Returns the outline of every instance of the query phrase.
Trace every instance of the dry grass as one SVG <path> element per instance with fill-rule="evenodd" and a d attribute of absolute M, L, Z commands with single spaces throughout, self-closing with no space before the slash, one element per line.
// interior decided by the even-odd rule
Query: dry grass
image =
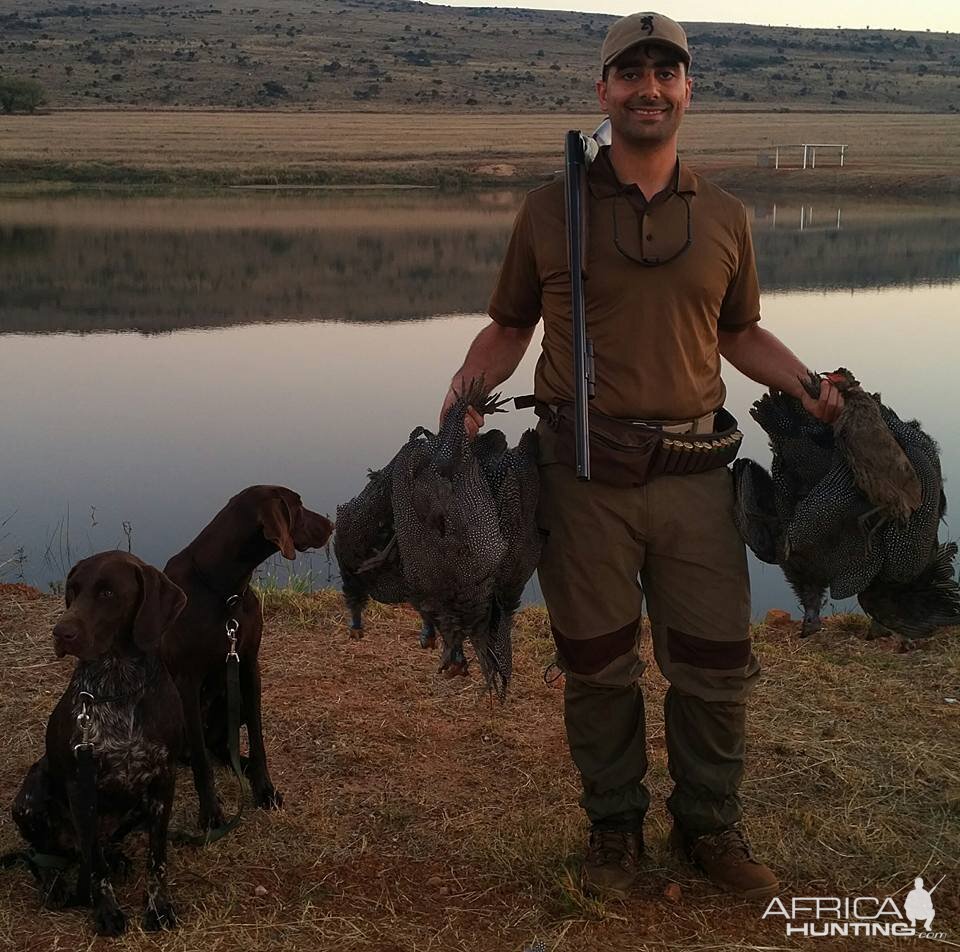
<path fill-rule="evenodd" d="M 330 590 L 308 595 L 268 592 L 263 656 L 268 743 L 274 778 L 287 797 L 283 813 L 247 812 L 239 832 L 203 850 L 177 849 L 170 866 L 182 927 L 159 939 L 134 929 L 111 947 L 121 950 L 430 950 L 521 950 L 539 936 L 549 950 L 802 948 L 802 940 L 785 939 L 781 927 L 760 922 L 761 907 L 720 897 L 662 847 L 669 821 L 661 804 L 669 790 L 659 709 L 664 685 L 652 670 L 647 675 L 653 809 L 648 819 L 649 873 L 629 903 L 594 903 L 576 885 L 576 859 L 584 836 L 577 781 L 563 742 L 560 685 L 547 686 L 540 675 L 552 654 L 543 610 L 527 609 L 518 620 L 516 678 L 507 706 L 491 704 L 474 681 L 444 681 L 435 675 L 436 656 L 416 649 L 416 616 L 404 609 L 372 608 L 364 641 L 348 640 L 339 596 Z M 960 642 L 944 633 L 917 652 L 897 653 L 883 642 L 861 642 L 862 622 L 844 618 L 816 638 L 801 642 L 792 632 L 757 632 L 767 675 L 751 707 L 749 766 L 743 795 L 756 847 L 783 874 L 783 896 L 902 893 L 916 874 L 947 877 L 938 893 L 936 926 L 955 942 L 960 921 L 960 705 L 944 701 L 960 691 Z M 26 768 L 42 747 L 43 726 L 70 668 L 50 655 L 49 630 L 60 608 L 57 600 L 20 586 L 0 586 L 0 721 L 9 748 L 0 770 L 1 799 L 9 803 Z M 86 948 L 90 941 L 89 923 L 81 911 L 43 912 L 25 872 L 0 873 L 0 946 L 21 949 Z M 135 913 L 142 893 L 142 846 L 136 845 L 134 875 L 119 891 L 122 905 Z M 189 824 L 195 806 L 189 772 L 182 772 L 176 824 Z M 0 818 L 0 845 L 15 846 L 16 832 L 7 816 Z M 671 881 L 682 886 L 679 903 L 663 896 Z M 232 797 L 229 776 L 221 774 L 220 789 Z"/>
<path fill-rule="evenodd" d="M 562 163 L 562 137 L 568 128 L 593 129 L 601 117 L 594 114 L 498 115 L 289 113 L 103 111 L 57 113 L 32 117 L 0 117 L 0 168 L 6 167 L 9 178 L 157 182 L 173 185 L 200 179 L 216 184 L 235 182 L 298 182 L 403 181 L 425 183 L 508 182 L 546 177 Z M 681 141 L 682 152 L 699 168 L 721 176 L 719 181 L 751 187 L 849 190 L 872 184 L 888 188 L 948 187 L 960 162 L 960 115 L 693 113 L 687 117 Z M 757 154 L 778 143 L 845 142 L 849 147 L 846 169 L 821 167 L 814 171 L 776 171 L 757 167 Z"/>

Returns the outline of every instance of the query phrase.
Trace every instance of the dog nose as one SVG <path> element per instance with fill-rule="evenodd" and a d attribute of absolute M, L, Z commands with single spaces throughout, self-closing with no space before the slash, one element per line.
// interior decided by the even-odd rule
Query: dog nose
<path fill-rule="evenodd" d="M 61 657 L 69 651 L 76 643 L 79 639 L 79 631 L 75 626 L 69 623 L 60 622 L 53 628 L 53 634 L 55 650 L 58 657 Z"/>

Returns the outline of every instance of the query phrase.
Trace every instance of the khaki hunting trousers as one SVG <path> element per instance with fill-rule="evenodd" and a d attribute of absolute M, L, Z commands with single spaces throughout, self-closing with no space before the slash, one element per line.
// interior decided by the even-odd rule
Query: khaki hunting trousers
<path fill-rule="evenodd" d="M 641 610 L 646 599 L 656 662 L 669 684 L 665 702 L 666 745 L 674 788 L 667 804 L 678 825 L 689 832 L 710 832 L 739 821 L 741 814 L 738 792 L 744 765 L 746 702 L 761 672 L 749 638 L 750 597 L 745 548 L 733 521 L 733 490 L 730 470 L 722 468 L 698 475 L 663 476 L 641 488 L 623 488 L 578 481 L 572 469 L 552 460 L 549 432 L 542 443 L 539 524 L 547 533 L 539 576 L 557 648 L 558 663 L 565 674 L 565 723 L 570 750 L 583 782 L 582 805 L 594 825 L 639 829 L 650 799 L 643 782 L 647 768 L 644 704 L 639 681 L 644 665 L 640 658 Z"/>

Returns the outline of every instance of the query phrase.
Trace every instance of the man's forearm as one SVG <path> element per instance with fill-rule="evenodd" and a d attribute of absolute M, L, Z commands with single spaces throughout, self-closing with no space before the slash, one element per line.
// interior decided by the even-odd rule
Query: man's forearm
<path fill-rule="evenodd" d="M 800 398 L 803 392 L 800 382 L 801 378 L 805 379 L 809 371 L 805 364 L 781 341 L 773 334 L 755 325 L 738 333 L 720 331 L 719 336 L 719 349 L 722 356 L 741 372 L 753 380 L 764 385 Z"/>
<path fill-rule="evenodd" d="M 488 391 L 508 379 L 516 369 L 524 355 L 533 336 L 534 328 L 508 328 L 492 322 L 476 336 L 470 347 L 463 365 L 452 378 L 451 386 L 460 391 L 473 380 L 482 376 Z"/>

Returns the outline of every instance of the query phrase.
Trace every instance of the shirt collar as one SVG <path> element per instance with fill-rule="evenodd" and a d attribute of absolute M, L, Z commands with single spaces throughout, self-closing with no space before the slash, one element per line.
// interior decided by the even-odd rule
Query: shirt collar
<path fill-rule="evenodd" d="M 632 184 L 624 185 L 617 178 L 616 173 L 609 158 L 609 146 L 603 146 L 589 168 L 587 177 L 590 190 L 594 198 L 602 199 L 639 190 Z M 672 184 L 675 190 L 682 194 L 696 195 L 698 179 L 697 175 L 678 157 Z"/>

